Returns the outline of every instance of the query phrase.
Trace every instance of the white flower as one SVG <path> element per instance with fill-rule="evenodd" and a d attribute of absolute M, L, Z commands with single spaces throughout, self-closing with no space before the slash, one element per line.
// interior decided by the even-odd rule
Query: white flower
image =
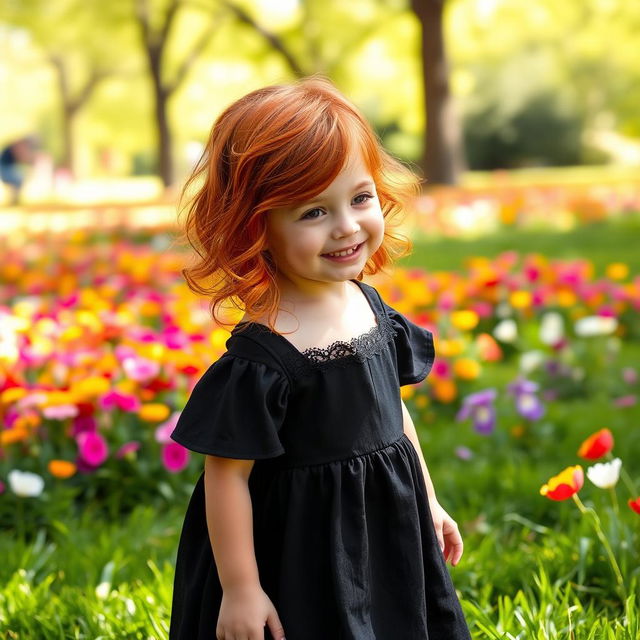
<path fill-rule="evenodd" d="M 587 475 L 591 482 L 598 487 L 603 489 L 607 489 L 615 486 L 618 481 L 622 462 L 620 458 L 616 458 L 611 461 L 606 463 L 599 463 L 587 468 Z"/>
<path fill-rule="evenodd" d="M 509 318 L 502 320 L 494 327 L 493 332 L 494 337 L 495 337 L 502 342 L 511 343 L 515 341 L 517 337 L 517 325 L 515 321 Z"/>
<path fill-rule="evenodd" d="M 561 341 L 564 336 L 564 321 L 563 317 L 560 313 L 551 311 L 552 312 L 546 312 L 542 317 L 539 335 L 542 342 L 548 345 L 554 345 Z"/>
<path fill-rule="evenodd" d="M 543 352 L 539 350 L 531 350 L 521 354 L 520 359 L 520 369 L 523 373 L 527 374 L 538 368 L 543 363 L 545 356 Z"/>
<path fill-rule="evenodd" d="M 42 477 L 34 473 L 17 470 L 13 470 L 8 473 L 8 480 L 12 491 L 17 495 L 21 497 L 37 497 L 42 493 L 44 486 L 44 481 Z"/>
<path fill-rule="evenodd" d="M 608 335 L 614 332 L 618 325 L 617 319 L 613 317 L 603 316 L 587 316 L 578 319 L 575 323 L 574 327 L 576 335 L 583 337 L 588 337 L 602 335 Z"/>

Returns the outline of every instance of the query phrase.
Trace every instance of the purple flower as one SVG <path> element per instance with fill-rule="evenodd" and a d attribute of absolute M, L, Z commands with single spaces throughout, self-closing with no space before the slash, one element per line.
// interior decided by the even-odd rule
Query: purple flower
<path fill-rule="evenodd" d="M 518 378 L 507 386 L 507 390 L 515 397 L 516 409 L 521 416 L 530 420 L 536 420 L 542 417 L 545 412 L 545 407 L 540 400 L 536 393 L 540 386 L 535 382 L 522 378 Z"/>
<path fill-rule="evenodd" d="M 463 400 L 463 404 L 456 416 L 456 421 L 461 421 L 471 417 L 473 421 L 473 425 L 475 430 L 482 434 L 488 434 L 492 432 L 495 426 L 496 411 L 493 402 L 497 394 L 495 389 L 489 388 L 467 396 Z"/>
<path fill-rule="evenodd" d="M 459 459 L 464 460 L 470 460 L 473 456 L 473 452 L 468 447 L 464 446 L 458 446 L 455 450 L 455 454 Z"/>

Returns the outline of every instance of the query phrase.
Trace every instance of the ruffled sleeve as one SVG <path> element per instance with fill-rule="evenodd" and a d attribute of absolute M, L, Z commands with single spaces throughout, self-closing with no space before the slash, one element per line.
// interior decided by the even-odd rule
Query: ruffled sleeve
<path fill-rule="evenodd" d="M 388 318 L 395 332 L 394 340 L 396 352 L 399 381 L 400 386 L 418 383 L 425 379 L 431 370 L 435 357 L 434 345 L 432 332 L 413 323 L 403 315 L 382 301 Z"/>
<path fill-rule="evenodd" d="M 284 449 L 277 434 L 285 417 L 288 393 L 288 382 L 284 374 L 262 363 L 231 355 L 225 354 L 207 370 L 195 386 L 170 437 L 187 448 L 200 453 L 238 459 L 264 459 L 284 454 Z"/>

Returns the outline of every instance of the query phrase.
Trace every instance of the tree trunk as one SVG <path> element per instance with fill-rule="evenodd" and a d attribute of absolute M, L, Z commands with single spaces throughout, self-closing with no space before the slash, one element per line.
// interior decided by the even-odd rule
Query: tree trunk
<path fill-rule="evenodd" d="M 161 48 L 152 47 L 147 49 L 149 65 L 153 87 L 154 103 L 154 111 L 157 135 L 157 154 L 158 172 L 164 186 L 169 187 L 174 183 L 174 173 L 172 147 L 172 138 L 169 126 L 167 108 L 170 92 L 166 90 L 162 82 L 161 69 Z"/>
<path fill-rule="evenodd" d="M 68 82 L 67 71 L 62 61 L 56 58 L 50 59 L 55 68 L 61 103 L 61 116 L 62 120 L 61 124 L 62 134 L 62 154 L 60 166 L 68 170 L 73 178 L 75 175 L 75 157 L 74 120 L 77 109 L 76 109 L 71 96 Z"/>
<path fill-rule="evenodd" d="M 426 118 L 422 164 L 423 171 L 428 184 L 456 184 L 466 164 L 465 160 L 460 128 L 449 86 L 449 71 L 445 47 L 443 29 L 443 16 L 445 0 L 412 0 L 412 7 L 422 26 L 421 46 L 424 94 L 424 103 Z"/>

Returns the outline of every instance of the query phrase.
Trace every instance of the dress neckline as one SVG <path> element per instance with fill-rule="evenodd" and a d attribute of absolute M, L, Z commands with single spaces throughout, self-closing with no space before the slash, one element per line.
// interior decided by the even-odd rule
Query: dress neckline
<path fill-rule="evenodd" d="M 343 359 L 351 355 L 361 354 L 366 355 L 368 345 L 388 338 L 388 332 L 382 329 L 386 328 L 385 317 L 373 302 L 366 289 L 360 281 L 354 279 L 350 280 L 356 284 L 365 298 L 376 320 L 376 324 L 366 331 L 347 340 L 337 340 L 324 347 L 308 347 L 303 350 L 298 349 L 290 340 L 261 323 L 249 322 L 238 323 L 231 333 L 235 335 L 238 327 L 246 325 L 255 327 L 259 330 L 265 331 L 280 340 L 298 356 L 310 363 L 323 363 Z"/>

